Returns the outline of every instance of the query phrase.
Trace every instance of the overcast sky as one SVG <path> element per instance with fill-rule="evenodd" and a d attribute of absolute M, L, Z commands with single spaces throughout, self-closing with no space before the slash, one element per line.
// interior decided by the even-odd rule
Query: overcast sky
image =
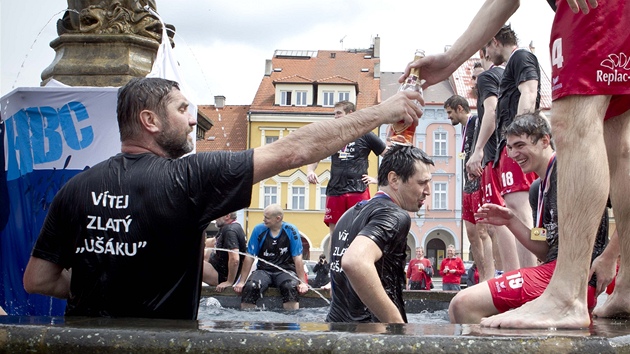
<path fill-rule="evenodd" d="M 175 53 L 183 69 L 184 81 L 196 92 L 197 104 L 214 104 L 214 95 L 226 95 L 226 104 L 237 105 L 250 104 L 263 76 L 265 59 L 271 59 L 275 50 L 334 50 L 369 47 L 377 34 L 381 39 L 381 71 L 402 71 L 412 58 L 416 48 L 422 48 L 428 53 L 442 52 L 446 45 L 452 44 L 467 27 L 484 0 L 384 0 L 320 0 L 316 1 L 282 0 L 245 0 L 227 1 L 205 0 L 157 0 L 158 12 L 166 23 L 172 24 L 177 28 Z M 18 87 L 39 86 L 41 72 L 52 63 L 55 53 L 48 43 L 57 37 L 56 23 L 62 16 L 68 1 L 58 0 L 11 0 L 0 3 L 0 60 L 1 96 Z M 521 47 L 533 40 L 543 69 L 549 74 L 550 68 L 548 51 L 549 35 L 553 13 L 544 0 L 521 1 L 521 7 L 510 21 L 519 38 Z"/>

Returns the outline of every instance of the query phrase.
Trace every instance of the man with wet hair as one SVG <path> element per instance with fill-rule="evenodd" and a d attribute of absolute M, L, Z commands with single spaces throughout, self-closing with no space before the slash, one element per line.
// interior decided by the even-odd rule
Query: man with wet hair
<path fill-rule="evenodd" d="M 331 242 L 331 290 L 332 300 L 326 322 L 368 322 L 403 323 L 407 322 L 402 293 L 406 283 L 404 269 L 406 258 L 407 237 L 411 224 L 410 212 L 418 212 L 424 204 L 426 198 L 430 193 L 431 172 L 430 166 L 435 165 L 425 152 L 415 147 L 395 144 L 385 153 L 378 172 L 378 191 L 374 197 L 369 200 L 358 203 L 341 217 L 335 229 Z"/>
<path fill-rule="evenodd" d="M 383 124 L 389 124 L 404 119 L 409 123 L 416 122 L 421 113 L 414 100 L 423 99 L 416 93 L 400 93 L 378 105 L 354 113 L 344 118 L 306 125 L 274 143 L 241 152 L 222 151 L 184 155 L 193 149 L 191 132 L 197 121 L 188 110 L 189 103 L 176 82 L 157 78 L 134 78 L 119 90 L 117 111 L 122 144 L 121 153 L 82 172 L 66 183 L 54 198 L 24 274 L 25 291 L 67 299 L 66 315 L 89 316 L 196 319 L 200 297 L 203 250 L 203 233 L 210 221 L 228 213 L 249 206 L 253 184 L 287 170 L 323 159 L 355 139 Z M 318 149 L 304 149 L 303 146 L 318 146 Z"/>

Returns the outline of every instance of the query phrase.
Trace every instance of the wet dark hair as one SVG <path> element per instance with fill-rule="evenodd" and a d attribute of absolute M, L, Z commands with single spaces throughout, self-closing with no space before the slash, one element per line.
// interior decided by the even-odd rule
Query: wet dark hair
<path fill-rule="evenodd" d="M 166 117 L 166 107 L 170 101 L 170 94 L 174 88 L 180 90 L 178 83 L 174 81 L 158 78 L 133 78 L 125 85 L 118 90 L 117 107 L 117 116 L 121 140 L 124 141 L 133 138 L 139 134 L 142 128 L 139 118 L 139 113 L 145 110 L 151 110 L 161 117 Z"/>
<path fill-rule="evenodd" d="M 511 25 L 507 24 L 509 25 L 504 25 L 494 37 L 498 42 L 505 46 L 506 45 L 517 45 L 518 41 L 518 39 L 515 32 L 511 29 Z"/>
<path fill-rule="evenodd" d="M 463 97 L 459 95 L 453 95 L 446 100 L 444 104 L 444 108 L 450 108 L 456 111 L 457 107 L 457 106 L 461 106 L 464 110 L 466 113 L 470 112 L 470 107 L 467 100 Z"/>
<path fill-rule="evenodd" d="M 388 176 L 389 172 L 393 171 L 405 182 L 416 173 L 416 161 L 421 161 L 428 165 L 434 165 L 434 163 L 430 157 L 422 150 L 416 147 L 407 145 L 393 144 L 387 151 L 384 156 L 378 171 L 378 186 L 388 186 Z"/>
<path fill-rule="evenodd" d="M 346 114 L 351 114 L 349 113 L 355 112 L 356 108 L 355 104 L 349 101 L 345 100 L 337 102 L 334 106 L 334 108 L 341 107 Z"/>
<path fill-rule="evenodd" d="M 543 116 L 539 110 L 533 112 L 529 112 L 516 116 L 513 121 L 505 130 L 505 136 L 520 136 L 524 134 L 528 136 L 534 144 L 546 135 L 552 137 L 550 124 L 547 119 Z"/>

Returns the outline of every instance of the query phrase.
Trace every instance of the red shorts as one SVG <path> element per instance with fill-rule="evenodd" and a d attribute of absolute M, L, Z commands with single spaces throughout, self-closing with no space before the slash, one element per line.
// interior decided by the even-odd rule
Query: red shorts
<path fill-rule="evenodd" d="M 481 180 L 482 199 L 482 203 L 489 203 L 498 205 L 505 206 L 505 202 L 500 192 L 500 184 L 497 175 L 496 170 L 492 167 L 493 163 L 491 160 L 483 169 Z"/>
<path fill-rule="evenodd" d="M 347 210 L 353 207 L 357 203 L 361 201 L 370 199 L 370 192 L 368 187 L 364 192 L 360 193 L 347 193 L 342 195 L 336 196 L 326 196 L 326 207 L 324 219 L 324 223 L 328 225 L 332 223 L 336 224 L 339 219 L 343 214 Z"/>
<path fill-rule="evenodd" d="M 557 9 L 551 33 L 550 44 L 552 67 L 552 99 L 556 100 L 569 95 L 608 95 L 612 96 L 605 118 L 615 117 L 630 109 L 630 61 L 630 32 L 626 27 L 630 21 L 630 5 L 629 1 L 599 0 L 597 9 L 590 9 L 588 14 L 579 13 L 575 14 L 571 11 L 566 1 L 556 1 Z"/>
<path fill-rule="evenodd" d="M 476 221 L 474 217 L 474 213 L 478 210 L 481 205 L 482 197 L 482 188 L 472 193 L 463 193 L 462 212 L 462 219 L 476 225 Z"/>
<path fill-rule="evenodd" d="M 492 296 L 493 304 L 501 314 L 502 313 L 520 306 L 539 297 L 544 291 L 549 283 L 556 266 L 556 260 L 532 268 L 524 268 L 504 273 L 502 275 L 487 281 Z M 595 287 L 588 286 L 587 303 L 590 312 L 596 305 Z"/>
<path fill-rule="evenodd" d="M 500 189 L 502 196 L 511 193 L 524 191 L 528 191 L 533 181 L 537 179 L 536 174 L 532 172 L 525 174 L 517 163 L 513 159 L 508 156 L 507 148 L 503 146 L 498 167 L 498 176 L 501 188 Z"/>

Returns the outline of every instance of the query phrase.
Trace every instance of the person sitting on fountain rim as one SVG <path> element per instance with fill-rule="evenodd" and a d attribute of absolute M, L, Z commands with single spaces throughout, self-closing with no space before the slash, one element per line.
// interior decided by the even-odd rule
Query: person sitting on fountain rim
<path fill-rule="evenodd" d="M 406 283 L 404 268 L 406 261 L 407 238 L 411 225 L 411 218 L 408 212 L 419 212 L 431 190 L 431 178 L 430 165 L 435 165 L 425 152 L 415 147 L 394 144 L 385 154 L 378 172 L 378 191 L 374 197 L 369 200 L 360 202 L 343 214 L 336 226 L 331 241 L 331 303 L 326 322 L 364 322 L 407 323 L 402 293 Z"/>
<path fill-rule="evenodd" d="M 556 267 L 559 246 L 557 200 L 557 177 L 555 155 L 551 140 L 551 129 L 546 119 L 538 111 L 517 116 L 505 131 L 507 142 L 506 146 L 509 156 L 517 162 L 525 173 L 534 172 L 540 177 L 531 187 L 530 192 L 536 194 L 531 208 L 537 211 L 535 221 L 536 227 L 532 228 L 524 224 L 511 209 L 494 204 L 487 203 L 481 206 L 475 216 L 481 224 L 506 225 L 522 244 L 544 262 L 538 266 L 506 272 L 500 276 L 485 282 L 487 285 L 472 286 L 458 293 L 452 300 L 449 306 L 449 316 L 452 323 L 467 324 L 477 324 L 484 318 L 511 310 L 539 297 L 546 288 Z M 601 254 L 608 239 L 608 212 L 604 209 L 592 255 L 591 261 Z M 591 311 L 596 303 L 595 287 L 598 280 L 594 277 L 589 282 L 588 306 Z"/>
<path fill-rule="evenodd" d="M 279 204 L 271 204 L 263 210 L 263 223 L 256 225 L 248 242 L 247 251 L 250 256 L 246 257 L 242 268 L 240 280 L 234 287 L 235 292 L 242 293 L 241 309 L 250 309 L 255 307 L 257 302 L 270 285 L 278 288 L 282 296 L 284 310 L 294 310 L 299 308 L 298 295 L 308 292 L 308 285 L 301 281 L 305 276 L 302 256 L 303 248 L 299 232 L 296 226 L 283 221 L 283 210 Z M 248 277 L 253 263 L 254 257 L 258 257 L 257 269 Z"/>
<path fill-rule="evenodd" d="M 212 248 L 216 248 L 215 252 L 211 253 L 208 261 L 203 263 L 203 270 L 202 281 L 209 285 L 216 286 L 216 291 L 220 293 L 224 289 L 233 285 L 236 281 L 241 270 L 247 247 L 247 243 L 245 233 L 241 225 L 236 222 L 237 216 L 237 212 L 232 212 L 215 220 L 216 226 L 220 229 L 215 238 L 214 244 Z M 220 249 L 227 249 L 232 252 L 225 251 Z"/>

